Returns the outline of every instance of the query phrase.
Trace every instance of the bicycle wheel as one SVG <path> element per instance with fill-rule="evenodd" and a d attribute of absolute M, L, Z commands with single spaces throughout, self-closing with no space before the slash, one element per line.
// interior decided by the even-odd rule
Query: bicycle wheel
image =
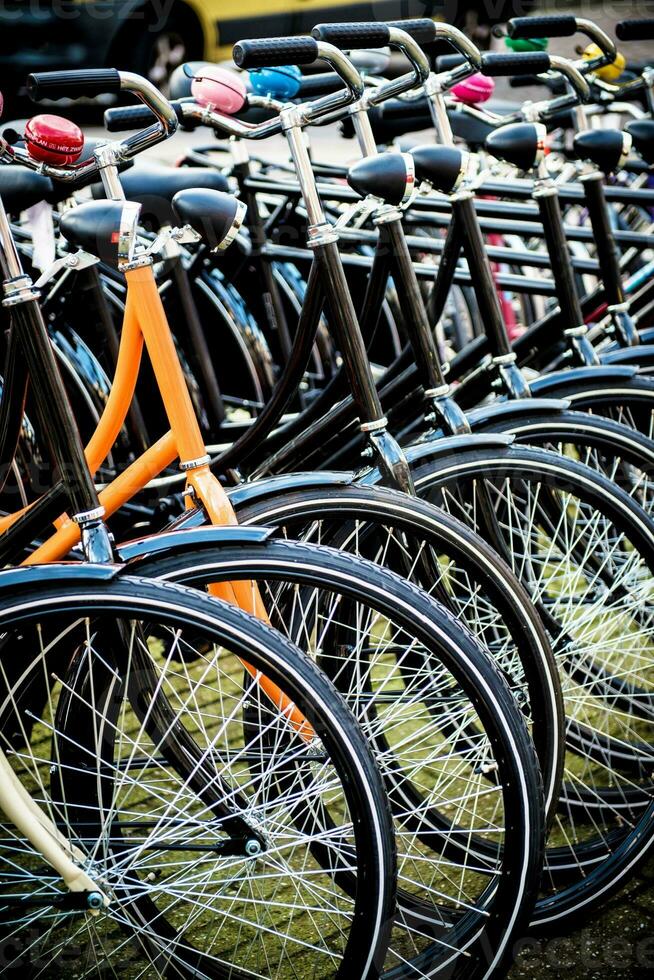
<path fill-rule="evenodd" d="M 217 546 L 209 538 L 208 543 L 163 556 L 150 555 L 135 565 L 140 573 L 203 587 L 211 582 L 240 579 L 256 582 L 274 623 L 313 655 L 349 703 L 372 747 L 387 788 L 395 821 L 399 868 L 398 911 L 384 977 L 499 977 L 510 956 L 511 941 L 526 923 L 531 905 L 530 879 L 539 877 L 543 811 L 537 762 L 520 713 L 495 667 L 469 634 L 448 612 L 406 582 L 369 562 L 336 551 L 287 541 Z"/>
<path fill-rule="evenodd" d="M 48 569 L 52 585 L 31 585 L 28 593 L 1 598 L 3 658 L 0 732 L 23 784 L 84 857 L 84 866 L 112 900 L 96 919 L 68 907 L 58 879 L 4 820 L 1 853 L 8 872 L 0 894 L 0 905 L 6 969 L 37 976 L 255 977 L 271 976 L 375 977 L 383 961 L 394 907 L 394 852 L 388 805 L 368 747 L 337 692 L 306 657 L 266 625 L 199 592 L 123 576 L 112 581 L 59 585 L 56 567 Z M 312 739 L 261 692 L 257 671 L 278 683 L 314 729 Z M 180 649 L 197 655 L 193 668 L 173 658 Z M 256 703 L 257 719 L 244 717 Z"/>
<path fill-rule="evenodd" d="M 558 671 L 545 630 L 523 587 L 500 557 L 477 535 L 459 521 L 420 500 L 385 488 L 344 485 L 286 489 L 275 486 L 273 494 L 251 502 L 236 489 L 233 497 L 240 525 L 275 526 L 285 537 L 330 545 L 348 553 L 364 557 L 403 576 L 444 604 L 474 634 L 502 672 L 528 724 L 540 764 L 548 814 L 558 799 L 563 762 L 563 710 Z"/>
<path fill-rule="evenodd" d="M 568 750 L 559 809 L 548 839 L 542 899 L 537 905 L 533 924 L 551 923 L 588 909 L 622 885 L 650 846 L 654 827 L 653 783 L 651 778 L 654 743 L 650 706 L 652 693 L 651 654 L 654 644 L 654 618 L 652 608 L 652 574 L 654 570 L 654 532 L 651 520 L 624 492 L 584 466 L 540 449 L 514 448 L 460 452 L 417 467 L 414 475 L 419 494 L 462 518 L 492 541 L 509 561 L 538 608 L 549 631 L 560 672 L 566 716 Z"/>

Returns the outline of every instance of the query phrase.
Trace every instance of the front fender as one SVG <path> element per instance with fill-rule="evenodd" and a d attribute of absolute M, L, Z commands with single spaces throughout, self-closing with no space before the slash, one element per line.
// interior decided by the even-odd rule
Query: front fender
<path fill-rule="evenodd" d="M 530 388 L 533 394 L 543 397 L 554 397 L 565 398 L 568 390 L 572 396 L 581 386 L 600 387 L 612 383 L 628 381 L 637 374 L 637 368 L 633 366 L 607 365 L 603 366 L 589 366 L 575 367 L 554 372 L 542 376 L 530 382 Z"/>
<path fill-rule="evenodd" d="M 270 496 L 274 496 L 281 491 L 290 492 L 295 489 L 319 488 L 324 486 L 347 485 L 353 483 L 355 479 L 354 471 L 319 471 L 314 472 L 285 474 L 256 480 L 250 483 L 244 483 L 234 488 L 228 488 L 227 492 L 230 500 L 235 509 L 246 504 L 250 504 Z"/>
<path fill-rule="evenodd" d="M 487 406 L 483 406 L 467 413 L 467 417 L 474 432 L 481 432 L 487 427 L 492 427 L 497 421 L 504 423 L 514 420 L 518 421 L 525 417 L 550 416 L 554 413 L 567 410 L 570 406 L 569 401 L 560 399 L 533 398 L 495 402 Z"/>
<path fill-rule="evenodd" d="M 238 544 L 264 544 L 274 532 L 274 529 L 263 527 L 243 527 L 238 525 L 220 526 L 207 525 L 197 528 L 176 530 L 132 540 L 119 546 L 120 559 L 126 563 L 125 570 L 127 574 L 138 574 L 138 563 L 140 559 L 173 555 L 191 547 L 217 547 Z"/>
<path fill-rule="evenodd" d="M 3 599 L 24 591 L 29 591 L 37 585 L 55 585 L 69 584 L 79 585 L 86 582 L 90 584 L 111 581 L 118 577 L 123 570 L 123 566 L 118 564 L 92 564 L 84 562 L 63 562 L 43 565 L 29 565 L 0 571 L 0 609 Z"/>
<path fill-rule="evenodd" d="M 509 447 L 514 441 L 514 436 L 510 434 L 467 433 L 467 434 L 444 437 L 438 437 L 422 442 L 418 442 L 405 448 L 405 454 L 410 466 L 415 467 L 427 461 L 434 461 L 453 452 L 463 452 L 477 449 L 500 448 Z M 378 468 L 372 468 L 361 476 L 359 482 L 363 485 L 372 485 L 382 482 L 382 477 Z"/>
<path fill-rule="evenodd" d="M 654 343 L 648 344 L 640 344 L 636 346 L 628 348 L 617 348 L 601 355 L 602 363 L 609 365 L 629 364 L 637 366 L 640 369 L 654 367 Z"/>

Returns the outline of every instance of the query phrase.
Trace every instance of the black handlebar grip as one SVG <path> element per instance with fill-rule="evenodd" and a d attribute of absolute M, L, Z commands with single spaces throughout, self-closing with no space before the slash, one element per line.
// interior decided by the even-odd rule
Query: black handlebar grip
<path fill-rule="evenodd" d="M 104 118 L 104 125 L 106 130 L 110 132 L 119 132 L 146 128 L 156 122 L 157 118 L 150 108 L 144 105 L 136 105 L 132 106 L 105 109 Z"/>
<path fill-rule="evenodd" d="M 117 132 L 144 129 L 158 122 L 156 115 L 146 105 L 140 105 L 110 108 L 104 111 L 104 128 L 109 132 Z M 178 101 L 171 104 L 181 122 L 183 118 L 181 105 Z"/>
<path fill-rule="evenodd" d="M 237 66 L 243 69 L 270 67 L 289 65 L 305 65 L 313 63 L 318 58 L 318 48 L 315 38 L 303 36 L 272 39 L 248 39 L 238 42 L 233 49 L 233 59 Z"/>
<path fill-rule="evenodd" d="M 572 36 L 577 33 L 577 21 L 575 15 L 546 15 L 526 17 L 516 17 L 509 20 L 507 27 L 509 37 L 516 39 L 563 37 Z"/>
<path fill-rule="evenodd" d="M 638 40 L 650 40 L 654 39 L 654 18 L 641 18 L 621 21 L 616 26 L 616 34 L 619 40 L 623 41 Z"/>
<path fill-rule="evenodd" d="M 104 69 L 86 69 L 66 71 L 36 72 L 29 75 L 27 81 L 27 90 L 30 97 L 34 102 L 46 98 L 50 99 L 92 97 L 107 93 L 118 93 L 121 87 L 119 72 L 111 67 Z"/>
<path fill-rule="evenodd" d="M 483 53 L 481 61 L 481 71 L 486 75 L 493 77 L 529 74 L 538 74 L 548 71 L 550 67 L 549 55 L 545 52 L 526 52 L 513 54 L 497 53 Z"/>
<path fill-rule="evenodd" d="M 385 47 L 389 42 L 389 29 L 386 24 L 379 22 L 364 22 L 357 24 L 348 23 L 328 24 L 320 24 L 315 26 L 312 31 L 313 38 L 333 45 L 342 49 L 360 49 Z"/>
<path fill-rule="evenodd" d="M 344 88 L 343 80 L 336 72 L 327 72 L 303 76 L 298 94 L 300 98 L 312 98 L 316 96 L 327 94 L 338 91 Z"/>
<path fill-rule="evenodd" d="M 429 18 L 417 18 L 413 19 L 387 22 L 388 27 L 405 31 L 408 34 L 420 45 L 429 44 L 435 42 L 437 29 L 435 22 Z"/>
<path fill-rule="evenodd" d="M 467 63 L 467 61 L 462 54 L 448 54 L 438 56 L 435 60 L 435 68 L 437 72 L 444 72 L 449 71 L 462 65 Z"/>

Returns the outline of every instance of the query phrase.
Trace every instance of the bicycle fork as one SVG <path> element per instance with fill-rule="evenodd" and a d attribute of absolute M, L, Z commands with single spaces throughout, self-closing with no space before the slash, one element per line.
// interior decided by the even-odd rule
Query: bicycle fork
<path fill-rule="evenodd" d="M 301 108 L 292 106 L 281 111 L 280 118 L 295 167 L 308 218 L 308 246 L 313 251 L 314 261 L 321 277 L 330 313 L 329 321 L 335 332 L 337 344 L 342 353 L 350 388 L 358 411 L 360 428 L 368 443 L 364 453 L 380 470 L 387 485 L 414 496 L 415 490 L 409 465 L 399 444 L 389 432 L 372 374 L 359 322 L 345 276 L 338 248 L 338 234 L 326 220 L 318 192 L 308 151 L 302 133 L 303 118 Z"/>

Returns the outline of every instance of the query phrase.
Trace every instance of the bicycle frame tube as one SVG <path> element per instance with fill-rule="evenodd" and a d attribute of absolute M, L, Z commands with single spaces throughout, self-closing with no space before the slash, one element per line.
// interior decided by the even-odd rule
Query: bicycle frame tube
<path fill-rule="evenodd" d="M 119 353 L 113 400 L 108 402 L 96 432 L 87 450 L 90 467 L 95 470 L 103 461 L 126 417 L 137 380 L 143 343 L 147 349 L 171 426 L 170 430 L 104 490 L 99 499 L 107 514 L 113 513 L 177 457 L 187 469 L 187 489 L 190 507 L 195 499 L 204 507 L 211 522 L 217 525 L 237 524 L 237 520 L 230 501 L 219 482 L 210 471 L 203 440 L 153 275 L 152 266 L 149 262 L 126 270 L 127 294 L 123 340 L 125 345 Z M 251 583 L 238 581 L 213 585 L 210 590 L 213 594 L 267 621 L 268 617 L 257 587 Z M 54 535 L 30 555 L 25 564 L 51 562 L 65 556 L 80 538 L 80 529 L 74 521 L 66 520 Z M 299 732 L 307 739 L 314 737 L 311 727 L 279 687 L 244 664 L 271 701 Z"/>
<path fill-rule="evenodd" d="M 604 175 L 597 170 L 581 177 L 588 212 L 595 240 L 598 260 L 609 312 L 620 341 L 624 346 L 632 346 L 638 343 L 638 334 L 629 312 L 629 304 L 623 288 L 619 254 L 615 234 L 610 222 L 604 186 Z"/>

